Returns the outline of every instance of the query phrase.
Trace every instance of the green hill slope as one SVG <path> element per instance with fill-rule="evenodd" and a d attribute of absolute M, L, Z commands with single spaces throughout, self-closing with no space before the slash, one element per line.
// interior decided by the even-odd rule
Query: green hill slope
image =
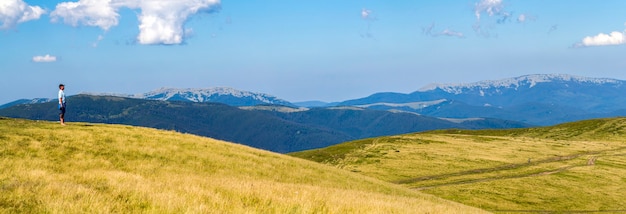
<path fill-rule="evenodd" d="M 0 118 L 0 207 L 0 213 L 369 213 L 422 213 L 479 212 L 483 211 L 367 177 L 312 162 L 216 140 L 168 131 L 127 126 L 71 123 L 67 126 L 61 126 L 57 123 Z"/>
<path fill-rule="evenodd" d="M 506 130 L 485 130 L 473 131 L 455 130 L 437 131 L 368 139 L 350 142 L 321 149 L 295 153 L 291 155 L 324 163 L 402 185 L 420 191 L 491 211 L 532 212 L 561 212 L 565 211 L 584 212 L 597 211 L 626 212 L 626 129 L 626 118 L 614 118 L 583 121 L 542 128 L 530 128 Z"/>

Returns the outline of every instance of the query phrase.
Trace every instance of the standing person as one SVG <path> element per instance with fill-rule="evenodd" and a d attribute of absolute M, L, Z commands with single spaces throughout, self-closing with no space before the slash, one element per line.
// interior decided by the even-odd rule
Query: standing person
<path fill-rule="evenodd" d="M 64 115 L 66 111 L 66 100 L 64 90 L 65 88 L 63 84 L 60 84 L 59 87 L 58 98 L 59 102 L 60 118 L 60 123 L 65 126 L 64 117 Z"/>

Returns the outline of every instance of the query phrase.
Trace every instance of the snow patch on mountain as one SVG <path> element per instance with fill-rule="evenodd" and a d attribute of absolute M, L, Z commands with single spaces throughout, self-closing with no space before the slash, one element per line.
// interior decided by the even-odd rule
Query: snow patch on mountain
<path fill-rule="evenodd" d="M 475 89 L 479 91 L 482 97 L 486 93 L 482 90 L 491 89 L 496 89 L 496 92 L 503 88 L 510 89 L 512 88 L 516 90 L 522 87 L 532 88 L 538 84 L 558 81 L 577 82 L 581 83 L 600 84 L 622 84 L 623 81 L 605 78 L 595 78 L 585 77 L 563 74 L 536 74 L 532 75 L 527 75 L 518 77 L 499 80 L 490 80 L 471 83 L 449 84 L 431 84 L 418 90 L 418 92 L 425 92 L 439 89 L 452 94 L 460 94 L 467 90 L 471 90 Z"/>
<path fill-rule="evenodd" d="M 34 99 L 26 101 L 27 102 L 21 103 L 24 104 L 35 104 L 51 102 L 56 100 L 58 101 L 57 99 L 53 98 L 34 98 Z"/>
<path fill-rule="evenodd" d="M 208 102 L 211 96 L 231 96 L 239 98 L 251 98 L 266 103 L 272 104 L 279 99 L 271 95 L 260 93 L 256 93 L 247 91 L 243 91 L 227 87 L 215 87 L 213 88 L 189 88 L 185 89 L 169 88 L 161 88 L 147 93 L 134 95 L 133 98 L 147 99 L 168 100 L 172 98 L 177 95 L 182 96 L 190 101 L 197 102 Z"/>

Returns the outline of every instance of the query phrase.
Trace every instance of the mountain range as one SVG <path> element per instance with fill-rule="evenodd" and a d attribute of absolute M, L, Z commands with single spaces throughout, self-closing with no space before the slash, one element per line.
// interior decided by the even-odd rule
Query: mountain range
<path fill-rule="evenodd" d="M 377 93 L 367 97 L 342 102 L 337 105 L 358 106 L 373 109 L 387 110 L 391 109 L 408 111 L 430 116 L 455 118 L 478 117 L 488 117 L 519 121 L 537 125 L 550 125 L 577 120 L 600 117 L 621 116 L 626 108 L 626 81 L 603 78 L 591 78 L 559 74 L 543 74 L 539 75 L 529 75 L 495 81 L 483 81 L 474 83 L 454 84 L 436 84 L 428 86 L 409 94 L 397 93 Z"/>
<path fill-rule="evenodd" d="M 376 110 L 352 107 L 308 108 L 297 108 L 285 106 L 266 105 L 239 107 L 210 102 L 199 102 L 152 100 L 110 96 L 98 96 L 82 94 L 68 97 L 68 110 L 66 121 L 73 121 L 132 125 L 156 128 L 200 135 L 247 145 L 258 148 L 283 153 L 324 147 L 351 140 L 373 137 L 408 133 L 428 130 L 457 128 L 461 129 L 510 128 L 527 127 L 527 124 L 511 121 L 485 118 L 463 119 L 444 119 L 424 116 L 413 113 Z M 57 103 L 53 102 L 17 105 L 0 110 L 0 115 L 10 117 L 38 120 L 58 120 Z"/>
<path fill-rule="evenodd" d="M 83 94 L 101 96 L 113 96 L 122 97 L 151 100 L 174 101 L 207 102 L 213 102 L 222 103 L 233 106 L 250 106 L 266 104 L 272 105 L 297 106 L 289 102 L 268 94 L 239 90 L 227 87 L 216 87 L 212 88 L 189 88 L 185 89 L 169 88 L 161 88 L 147 93 L 130 95 L 130 94 L 93 93 L 80 93 Z"/>
<path fill-rule="evenodd" d="M 216 102 L 238 107 L 246 106 L 273 105 L 309 108 L 351 106 L 367 109 L 402 111 L 416 113 L 421 115 L 434 117 L 462 119 L 467 118 L 497 118 L 505 120 L 511 120 L 534 125 L 551 125 L 585 119 L 626 115 L 626 81 L 606 78 L 592 78 L 561 74 L 535 74 L 499 80 L 491 80 L 472 83 L 448 84 L 432 84 L 409 94 L 402 93 L 386 92 L 378 93 L 362 98 L 331 103 L 313 101 L 293 103 L 268 94 L 237 90 L 232 88 L 221 87 L 201 89 L 186 89 L 162 88 L 147 93 L 130 95 L 124 94 L 82 93 L 88 95 L 124 97 L 149 100 L 203 102 Z M 0 106 L 0 109 L 21 104 L 47 102 L 51 99 L 39 99 L 30 100 L 22 99 Z"/>
<path fill-rule="evenodd" d="M 569 106 L 574 106 L 582 110 L 597 112 L 616 110 L 626 107 L 624 92 L 626 92 L 626 81 L 602 78 L 591 78 L 558 74 L 530 75 L 495 81 L 483 81 L 474 83 L 458 84 L 433 84 L 410 94 L 392 93 L 379 93 L 363 98 L 341 102 L 340 105 L 354 105 L 371 104 L 383 102 L 402 103 L 433 101 L 443 99 L 460 101 L 474 106 L 507 107 L 536 102 Z"/>

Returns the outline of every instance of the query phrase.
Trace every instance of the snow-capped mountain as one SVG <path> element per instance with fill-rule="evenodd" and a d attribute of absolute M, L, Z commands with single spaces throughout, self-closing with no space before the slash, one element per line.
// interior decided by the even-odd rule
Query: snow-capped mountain
<path fill-rule="evenodd" d="M 397 93 L 378 93 L 364 98 L 346 101 L 338 104 L 388 110 L 394 109 L 414 112 L 424 115 L 455 118 L 470 117 L 490 117 L 514 120 L 541 125 L 546 125 L 576 120 L 596 117 L 600 115 L 605 116 L 615 116 L 616 112 L 626 108 L 626 81 L 614 79 L 600 78 L 592 78 L 561 74 L 537 74 L 505 79 L 456 84 L 433 84 L 409 94 Z"/>
<path fill-rule="evenodd" d="M 208 102 L 216 102 L 234 106 L 274 105 L 295 106 L 289 102 L 268 94 L 243 91 L 227 87 L 214 87 L 212 88 L 188 88 L 184 89 L 174 88 L 162 88 L 149 92 L 140 94 L 128 95 L 121 94 L 83 93 L 82 94 L 116 96 L 141 99 L 172 101 Z"/>
<path fill-rule="evenodd" d="M 422 89 L 411 94 L 414 95 L 437 94 L 446 96 L 450 100 L 458 100 L 471 105 L 486 106 L 508 107 L 530 103 L 540 103 L 569 106 L 592 112 L 603 112 L 626 108 L 626 81 L 603 78 L 592 78 L 560 74 L 550 74 L 546 75 L 530 75 L 495 81 L 484 81 L 466 84 L 455 84 L 439 85 L 429 90 Z"/>
<path fill-rule="evenodd" d="M 593 78 L 578 76 L 563 74 L 536 74 L 534 75 L 529 75 L 499 80 L 490 80 L 471 83 L 449 84 L 432 84 L 422 88 L 417 92 L 426 92 L 436 90 L 438 89 L 451 94 L 458 94 L 467 93 L 473 91 L 477 91 L 482 94 L 487 90 L 489 90 L 501 93 L 503 89 L 512 89 L 517 90 L 521 88 L 532 88 L 541 83 L 551 83 L 568 82 L 584 84 L 607 85 L 605 84 L 621 85 L 625 83 L 625 81 L 605 78 Z"/>

